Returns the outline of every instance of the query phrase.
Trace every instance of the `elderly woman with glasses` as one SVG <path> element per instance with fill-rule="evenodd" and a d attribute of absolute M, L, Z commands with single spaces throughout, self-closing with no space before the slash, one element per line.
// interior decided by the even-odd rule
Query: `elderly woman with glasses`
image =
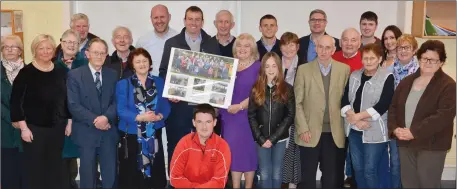
<path fill-rule="evenodd" d="M 399 147 L 402 186 L 406 188 L 440 188 L 441 178 L 447 152 L 451 147 L 453 132 L 453 123 L 456 113 L 456 82 L 447 74 L 441 69 L 446 60 L 445 46 L 441 41 L 435 40 L 429 40 L 422 44 L 416 55 L 421 65 L 418 71 L 408 76 L 402 80 L 396 89 L 388 114 L 388 125 L 390 137 L 397 139 Z"/>
<path fill-rule="evenodd" d="M 61 38 L 62 56 L 61 58 L 55 61 L 56 66 L 61 67 L 68 71 L 75 69 L 83 65 L 89 64 L 88 63 L 87 59 L 81 58 L 76 56 L 79 51 L 79 46 L 80 36 L 78 32 L 71 29 L 67 29 L 63 34 Z M 65 140 L 63 152 L 63 188 L 73 189 L 78 187 L 76 182 L 76 178 L 78 174 L 78 168 L 77 159 L 79 155 L 77 147 L 70 138 L 71 133 L 72 129 L 72 125 L 70 121 L 65 131 Z"/>
<path fill-rule="evenodd" d="M 13 83 L 20 70 L 25 66 L 21 57 L 23 46 L 21 39 L 15 35 L 10 35 L 8 36 L 2 37 L 1 46 L 2 55 L 0 71 L 1 71 L 1 105 L 2 103 L 1 116 L 2 120 L 1 125 L 1 158 L 2 162 L 1 171 L 3 173 L 1 176 L 1 186 L 4 188 L 21 188 L 22 166 L 21 157 L 22 159 L 22 144 L 20 134 L 20 130 L 17 129 L 17 125 L 12 125 L 10 117 L 10 99 Z"/>

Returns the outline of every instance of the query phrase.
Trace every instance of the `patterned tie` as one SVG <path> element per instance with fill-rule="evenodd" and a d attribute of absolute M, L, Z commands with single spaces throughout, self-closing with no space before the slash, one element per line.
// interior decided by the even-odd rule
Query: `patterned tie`
<path fill-rule="evenodd" d="M 99 96 L 101 93 L 101 89 L 102 85 L 100 79 L 100 72 L 95 72 L 95 77 L 96 75 L 95 82 L 96 88 L 98 92 Z"/>

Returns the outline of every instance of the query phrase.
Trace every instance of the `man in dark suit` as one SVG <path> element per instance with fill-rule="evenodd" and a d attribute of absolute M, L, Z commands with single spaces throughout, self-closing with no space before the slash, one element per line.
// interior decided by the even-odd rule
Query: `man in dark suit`
<path fill-rule="evenodd" d="M 298 65 L 304 64 L 313 60 L 317 57 L 316 46 L 316 42 L 318 38 L 324 35 L 329 35 L 325 31 L 327 23 L 327 15 L 323 10 L 319 9 L 314 9 L 310 14 L 308 24 L 312 33 L 299 39 L 299 44 L 298 59 L 299 57 Z M 339 45 L 339 39 L 334 37 L 335 43 L 336 51 L 340 51 L 342 49 Z"/>
<path fill-rule="evenodd" d="M 272 51 L 276 53 L 281 59 L 282 57 L 282 53 L 280 49 L 280 40 L 276 38 L 276 34 L 278 30 L 277 19 L 272 15 L 268 14 L 263 16 L 260 20 L 259 25 L 259 31 L 262 32 L 262 36 L 260 40 L 257 41 L 257 46 L 259 54 L 259 60 L 261 61 L 263 57 L 267 52 L 271 52 Z"/>
<path fill-rule="evenodd" d="M 214 38 L 212 38 L 202 29 L 204 20 L 202 10 L 196 6 L 191 6 L 186 10 L 184 20 L 185 26 L 179 34 L 169 39 L 165 42 L 163 54 L 159 71 L 159 76 L 165 79 L 167 76 L 167 72 L 171 49 L 172 47 L 206 53 L 220 55 L 219 42 Z M 170 163 L 174 150 L 174 149 L 181 138 L 189 133 L 193 130 L 193 126 L 192 122 L 193 110 L 196 104 L 181 101 L 174 99 L 170 99 L 171 103 L 171 111 L 169 117 L 165 122 L 168 145 L 168 160 Z"/>
<path fill-rule="evenodd" d="M 103 66 L 106 58 L 108 48 L 106 42 L 97 37 L 89 42 L 87 50 L 85 52 L 89 60 L 89 64 L 70 71 L 68 75 L 67 87 L 68 97 L 68 106 L 73 118 L 73 126 L 72 139 L 79 148 L 80 156 L 80 188 L 96 188 L 96 156 L 99 155 L 101 170 L 102 184 L 103 188 L 110 189 L 115 188 L 115 180 L 117 171 L 116 158 L 118 135 L 116 124 L 116 118 L 115 86 L 117 81 L 116 72 L 112 69 Z"/>

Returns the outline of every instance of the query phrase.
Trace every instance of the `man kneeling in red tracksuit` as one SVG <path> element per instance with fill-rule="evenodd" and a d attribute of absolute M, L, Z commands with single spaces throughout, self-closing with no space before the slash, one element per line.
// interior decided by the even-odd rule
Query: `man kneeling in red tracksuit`
<path fill-rule="evenodd" d="M 176 188 L 224 188 L 226 184 L 231 161 L 231 153 L 228 144 L 220 137 L 212 132 L 217 122 L 215 109 L 210 104 L 200 104 L 195 107 L 193 118 L 193 124 L 197 131 L 186 135 L 179 141 L 174 151 L 171 162 L 170 177 L 170 184 Z"/>

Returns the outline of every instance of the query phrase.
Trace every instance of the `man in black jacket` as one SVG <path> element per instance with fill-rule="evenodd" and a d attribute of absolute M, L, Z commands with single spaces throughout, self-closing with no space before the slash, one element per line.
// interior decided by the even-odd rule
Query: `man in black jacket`
<path fill-rule="evenodd" d="M 129 77 L 133 75 L 133 71 L 127 68 L 127 60 L 131 51 L 136 48 L 132 45 L 133 40 L 131 31 L 127 27 L 119 26 L 113 30 L 112 43 L 116 50 L 112 54 L 111 56 L 106 59 L 104 66 L 115 69 L 119 80 Z"/>
<path fill-rule="evenodd" d="M 323 10 L 319 9 L 314 9 L 310 14 L 308 23 L 312 34 L 300 38 L 299 42 L 298 61 L 298 65 L 300 65 L 314 60 L 317 56 L 315 43 L 318 39 L 320 37 L 324 35 L 329 35 L 325 31 L 327 23 L 327 15 Z M 342 50 L 339 44 L 339 39 L 333 37 L 335 41 L 336 51 Z"/>
<path fill-rule="evenodd" d="M 281 59 L 282 57 L 282 53 L 280 49 L 280 40 L 276 38 L 276 34 L 278 30 L 277 20 L 273 15 L 269 14 L 262 16 L 259 22 L 259 31 L 262 32 L 262 36 L 260 40 L 257 41 L 257 46 L 259 54 L 259 60 L 261 61 L 263 57 L 267 52 L 271 52 L 272 51 L 276 53 Z"/>
<path fill-rule="evenodd" d="M 169 39 L 165 42 L 163 54 L 159 71 L 159 76 L 165 79 L 167 75 L 167 71 L 172 47 L 206 53 L 220 55 L 220 51 L 218 41 L 210 36 L 202 29 L 204 20 L 202 10 L 196 6 L 191 6 L 186 10 L 184 20 L 185 26 L 179 34 Z M 193 111 L 195 104 L 190 103 L 174 99 L 170 99 L 171 103 L 171 111 L 168 118 L 165 122 L 168 145 L 168 158 L 169 164 L 173 153 L 174 149 L 181 138 L 192 131 L 193 127 L 192 121 Z"/>

